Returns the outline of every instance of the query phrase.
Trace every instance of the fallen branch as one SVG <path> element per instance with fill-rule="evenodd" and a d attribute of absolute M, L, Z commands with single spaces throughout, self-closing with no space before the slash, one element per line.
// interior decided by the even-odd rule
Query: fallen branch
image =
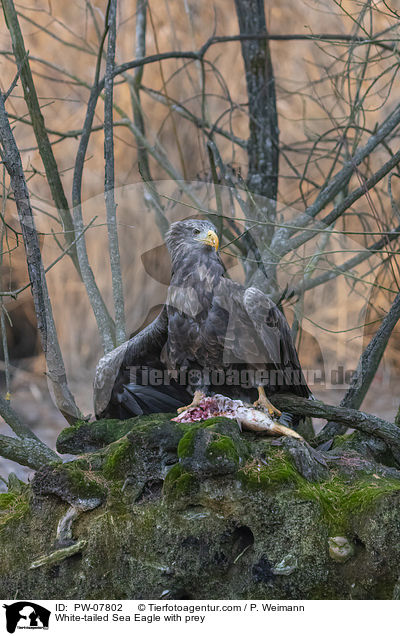
<path fill-rule="evenodd" d="M 39 440 L 25 438 L 21 439 L 14 438 L 0 434 L 0 456 L 13 461 L 21 465 L 37 470 L 44 466 L 56 461 L 61 461 L 58 455 Z"/>
<path fill-rule="evenodd" d="M 315 417 L 337 422 L 344 424 L 348 427 L 354 428 L 365 433 L 381 439 L 387 443 L 389 447 L 398 452 L 400 449 L 400 429 L 394 424 L 371 414 L 368 414 L 357 410 L 338 406 L 329 405 L 317 400 L 312 400 L 293 395 L 285 394 L 275 395 L 270 399 L 280 410 L 299 415 Z"/>
<path fill-rule="evenodd" d="M 35 435 L 20 419 L 16 413 L 5 399 L 0 396 L 0 415 L 12 430 L 20 439 L 17 439 L 6 436 L 1 436 L 0 443 L 0 455 L 17 463 L 36 469 L 52 461 L 59 461 L 59 456 Z"/>
<path fill-rule="evenodd" d="M 42 556 L 31 564 L 30 569 L 35 569 L 46 565 L 47 566 L 56 564 L 78 553 L 82 552 L 83 548 L 87 545 L 87 541 L 83 539 L 74 544 L 64 548 L 55 551 L 47 555 Z"/>

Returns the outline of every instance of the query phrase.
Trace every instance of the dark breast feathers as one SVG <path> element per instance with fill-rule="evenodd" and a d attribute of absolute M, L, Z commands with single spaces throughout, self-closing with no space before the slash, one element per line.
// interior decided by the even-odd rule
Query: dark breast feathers
<path fill-rule="evenodd" d="M 268 393 L 285 390 L 307 397 L 310 393 L 304 379 L 288 325 L 283 315 L 268 297 L 256 288 L 246 288 L 220 275 L 213 288 L 209 289 L 199 279 L 191 286 L 171 286 L 168 298 L 168 335 L 163 354 L 164 364 L 171 369 L 200 369 L 203 373 L 203 383 L 195 373 L 196 385 L 189 384 L 192 391 L 196 388 L 221 392 L 232 397 L 239 397 L 249 400 L 257 397 L 256 389 L 261 377 Z M 214 381 L 206 382 L 209 377 Z"/>

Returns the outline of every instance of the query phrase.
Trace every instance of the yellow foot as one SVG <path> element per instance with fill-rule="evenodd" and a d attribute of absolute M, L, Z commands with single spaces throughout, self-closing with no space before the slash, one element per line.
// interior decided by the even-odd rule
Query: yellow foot
<path fill-rule="evenodd" d="M 276 416 L 280 417 L 282 413 L 275 407 L 271 403 L 266 396 L 265 391 L 263 386 L 259 386 L 258 389 L 259 396 L 257 400 L 253 404 L 254 407 L 262 408 L 264 410 L 268 411 L 270 416 Z"/>
<path fill-rule="evenodd" d="M 192 401 L 189 405 L 178 408 L 176 412 L 181 413 L 193 407 L 197 407 L 200 403 L 206 396 L 204 395 L 206 394 L 201 391 L 195 391 L 195 393 Z"/>

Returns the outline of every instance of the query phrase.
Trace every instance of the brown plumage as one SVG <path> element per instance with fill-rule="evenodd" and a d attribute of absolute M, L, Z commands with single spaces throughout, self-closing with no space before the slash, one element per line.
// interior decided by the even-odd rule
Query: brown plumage
<path fill-rule="evenodd" d="M 262 292 L 254 287 L 247 288 L 227 278 L 217 250 L 218 244 L 215 227 L 207 221 L 193 219 L 172 224 L 165 240 L 172 260 L 172 274 L 166 302 L 160 314 L 153 323 L 126 343 L 103 358 L 98 364 L 95 381 L 95 407 L 97 416 L 126 417 L 142 413 L 161 411 L 169 412 L 189 402 L 195 389 L 209 393 L 214 392 L 247 401 L 256 400 L 258 386 L 263 386 L 268 396 L 279 391 L 291 392 L 304 397 L 310 396 L 310 391 L 304 379 L 287 321 L 275 304 Z M 165 371 L 162 384 L 155 386 L 143 385 L 142 379 L 149 368 Z M 133 381 L 129 374 L 132 367 L 139 371 Z M 176 378 L 169 382 L 168 377 Z"/>

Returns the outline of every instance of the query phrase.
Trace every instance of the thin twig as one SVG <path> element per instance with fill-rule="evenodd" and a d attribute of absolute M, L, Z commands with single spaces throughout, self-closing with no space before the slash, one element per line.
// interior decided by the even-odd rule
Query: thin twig
<path fill-rule="evenodd" d="M 16 299 L 20 293 L 31 287 L 31 281 L 25 285 L 15 290 L 8 291 L 2 292 L 0 290 L 0 297 L 5 296 L 9 296 Z M 46 273 L 56 265 L 68 252 L 70 248 L 68 247 L 64 249 L 59 255 L 44 271 Z M 74 242 L 75 244 L 79 239 L 93 224 L 97 218 L 97 216 L 95 216 L 76 238 Z"/>
<path fill-rule="evenodd" d="M 274 249 L 278 251 L 281 257 L 298 248 L 312 238 L 317 230 L 323 229 L 335 222 L 346 210 L 384 178 L 400 161 L 400 149 L 380 168 L 358 188 L 354 190 L 342 201 L 323 219 L 314 223 L 314 228 L 310 230 L 306 230 L 302 233 L 294 237 L 290 240 L 286 240 L 282 243 L 282 235 L 278 242 L 273 241 Z M 299 228 L 301 224 L 306 225 L 313 219 L 306 212 L 301 216 L 294 220 L 294 224 Z M 292 229 L 284 230 L 290 236 L 295 231 Z M 400 108 L 398 114 L 398 123 L 400 123 Z M 348 162 L 353 166 L 352 162 Z M 333 180 L 335 182 L 336 176 Z"/>
<path fill-rule="evenodd" d="M 307 291 L 323 284 L 347 272 L 363 262 L 372 256 L 380 252 L 384 246 L 391 242 L 398 240 L 400 236 L 400 225 L 393 230 L 388 232 L 380 239 L 371 245 L 366 247 L 365 250 L 360 250 L 360 253 L 350 259 L 343 264 L 333 267 L 323 274 L 306 280 L 301 285 L 289 290 L 290 295 L 299 295 L 303 291 Z"/>
<path fill-rule="evenodd" d="M 140 139 L 146 136 L 144 117 L 141 104 L 140 94 L 141 84 L 143 76 L 144 67 L 140 66 L 135 69 L 133 79 L 128 73 L 124 74 L 128 82 L 130 87 L 133 116 L 135 127 L 141 134 L 141 136 L 136 136 L 137 143 L 138 163 L 139 172 L 145 184 L 144 199 L 146 207 L 154 209 L 156 222 L 163 237 L 168 229 L 169 224 L 165 216 L 163 206 L 157 191 L 155 187 L 150 188 L 145 185 L 152 181 L 147 149 Z M 136 37 L 135 58 L 144 58 L 146 49 L 146 33 L 148 0 L 137 0 L 136 13 Z"/>
<path fill-rule="evenodd" d="M 6 326 L 5 321 L 5 309 L 3 300 L 1 300 L 0 307 L 0 319 L 2 342 L 2 347 L 4 359 L 5 369 L 6 393 L 6 401 L 10 402 L 10 378 L 9 355 Z M 3 251 L 4 235 L 6 230 L 6 226 L 3 222 L 2 225 L 0 235 L 0 281 L 2 282 Z M 5 216 L 7 198 L 8 194 L 6 190 L 5 179 L 6 169 L 3 165 L 3 183 L 2 206 L 2 211 L 1 216 L 3 220 Z"/>

